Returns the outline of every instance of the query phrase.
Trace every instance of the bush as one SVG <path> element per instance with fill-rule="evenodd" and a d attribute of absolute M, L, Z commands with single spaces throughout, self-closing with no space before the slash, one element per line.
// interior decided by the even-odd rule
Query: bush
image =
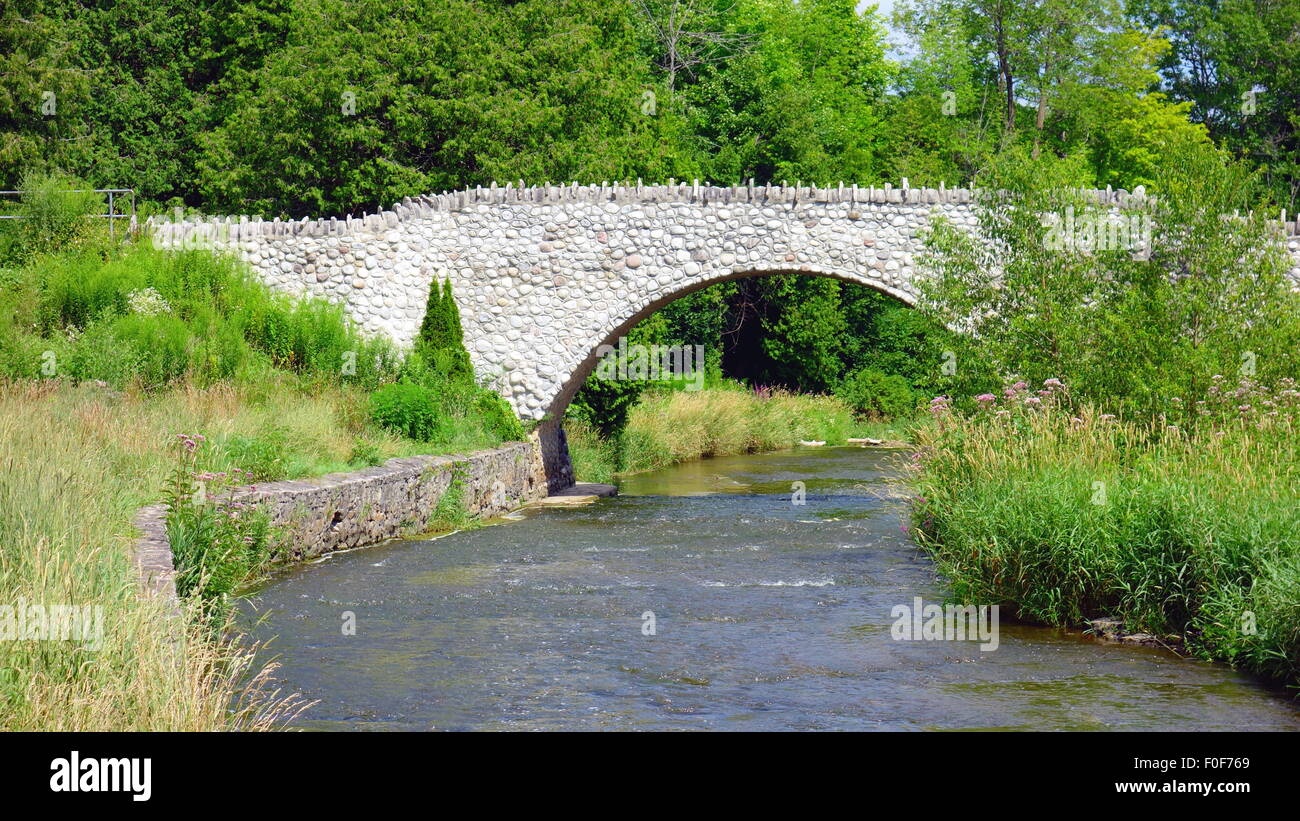
<path fill-rule="evenodd" d="M 441 284 L 436 278 L 432 282 L 424 316 L 415 345 L 426 364 L 448 381 L 473 381 L 473 371 L 470 359 L 464 343 L 459 311 L 454 299 L 450 281 Z"/>
<path fill-rule="evenodd" d="M 835 395 L 850 405 L 858 415 L 873 418 L 893 418 L 907 416 L 914 412 L 918 403 L 918 396 L 906 379 L 900 375 L 888 374 L 869 368 L 862 368 L 851 374 L 836 387 Z"/>
<path fill-rule="evenodd" d="M 138 375 L 146 387 L 159 387 L 187 373 L 203 386 L 225 378 L 256 379 L 270 367 L 280 367 L 312 381 L 345 382 L 372 389 L 393 376 L 398 366 L 395 348 L 387 340 L 364 338 L 338 305 L 314 298 L 295 299 L 272 291 L 235 260 L 203 251 L 166 252 L 131 244 L 105 257 L 87 251 L 43 257 L 7 274 L 0 286 L 0 337 L 7 351 L 19 351 L 17 356 L 0 355 L 0 366 L 8 376 L 33 376 L 32 350 L 59 352 L 71 342 L 76 379 L 100 379 L 121 385 Z M 150 335 L 157 333 L 161 342 L 156 347 Z"/>
<path fill-rule="evenodd" d="M 525 433 L 518 418 L 506 400 L 494 391 L 480 387 L 476 392 L 474 403 L 474 410 L 481 419 L 486 430 L 506 441 L 518 441 L 524 439 Z"/>
<path fill-rule="evenodd" d="M 146 389 L 159 388 L 181 378 L 189 367 L 190 334 L 184 323 L 169 313 L 151 316 L 131 315 L 103 319 L 92 324 L 76 342 L 69 357 L 68 374 L 77 380 L 101 379 L 121 388 L 133 382 Z"/>
<path fill-rule="evenodd" d="M 21 187 L 24 192 L 18 211 L 19 216 L 6 239 L 3 258 L 20 265 L 38 256 L 83 245 L 93 234 L 93 226 L 87 215 L 101 213 L 104 205 L 101 195 L 93 193 L 73 193 L 91 187 L 78 180 L 60 175 L 29 173 L 22 178 Z"/>
<path fill-rule="evenodd" d="M 975 210 L 979 222 L 973 233 L 938 219 L 917 262 L 920 305 L 937 324 L 963 331 L 950 337 L 956 371 L 935 387 L 960 401 L 996 389 L 1001 377 L 1012 376 L 1037 384 L 1051 377 L 1066 381 L 1076 399 L 1101 404 L 1129 418 L 1157 418 L 1172 400 L 1203 394 L 1215 376 L 1245 371 L 1269 381 L 1293 375 L 1300 365 L 1300 299 L 1286 275 L 1290 263 L 1276 237 L 1276 214 L 1255 209 L 1255 179 L 1249 167 L 1210 147 L 1173 146 L 1159 157 L 1162 167 L 1154 199 L 1120 209 L 1092 202 L 1068 187 L 1052 151 L 1034 160 L 1011 152 L 987 169 Z M 1185 403 L 1187 417 L 1195 414 L 1195 405 Z"/>
<path fill-rule="evenodd" d="M 374 442 L 363 439 L 358 439 L 354 443 L 348 459 L 349 463 L 370 466 L 377 466 L 384 461 L 380 448 Z"/>
<path fill-rule="evenodd" d="M 229 599 L 243 585 L 257 578 L 273 559 L 272 536 L 269 515 L 264 510 L 236 500 L 232 492 L 240 473 L 205 473 L 198 470 L 198 453 L 204 441 L 202 436 L 180 435 L 177 447 L 180 457 L 165 488 L 166 525 L 168 539 L 175 559 L 177 593 L 183 597 L 198 597 L 202 605 L 201 613 L 212 619 L 210 626 L 220 628 L 229 609 Z"/>
<path fill-rule="evenodd" d="M 399 382 L 383 386 L 373 393 L 371 399 L 371 414 L 374 421 L 384 428 L 414 440 L 428 442 L 437 440 L 445 431 L 445 418 L 435 410 L 435 393 L 430 388 L 408 382 Z"/>

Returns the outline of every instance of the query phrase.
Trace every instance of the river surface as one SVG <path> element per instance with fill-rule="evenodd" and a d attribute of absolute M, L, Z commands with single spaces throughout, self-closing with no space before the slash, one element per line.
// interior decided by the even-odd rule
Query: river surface
<path fill-rule="evenodd" d="M 337 555 L 283 574 L 246 602 L 253 637 L 270 640 L 282 687 L 320 701 L 296 722 L 304 729 L 407 730 L 999 730 L 1300 730 L 1300 712 L 1290 697 L 1221 666 L 1178 658 L 1163 650 L 1101 644 L 1072 632 L 1000 622 L 998 648 L 983 652 L 978 641 L 896 640 L 891 634 L 897 605 L 944 602 L 943 584 L 903 531 L 903 508 L 887 483 L 899 454 L 855 448 L 831 448 L 704 460 L 621 480 L 619 496 L 577 509 L 534 509 L 501 523 L 432 540 L 397 542 Z M 804 505 L 792 504 L 794 481 L 805 485 Z M 349 613 L 355 618 L 355 635 L 343 629 Z"/>

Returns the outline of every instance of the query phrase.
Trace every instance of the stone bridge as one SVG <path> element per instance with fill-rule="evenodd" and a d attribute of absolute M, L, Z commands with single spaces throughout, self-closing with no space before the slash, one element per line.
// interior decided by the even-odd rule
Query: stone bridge
<path fill-rule="evenodd" d="M 271 286 L 295 294 L 312 294 L 341 302 L 364 330 L 407 346 L 419 328 L 432 279 L 450 278 L 460 311 L 467 345 L 477 373 L 498 388 L 525 421 L 537 421 L 547 473 L 553 488 L 572 483 L 567 451 L 558 423 L 573 395 L 595 367 L 598 347 L 611 343 L 646 316 L 679 297 L 724 279 L 791 272 L 833 277 L 871 287 L 912 305 L 914 260 L 932 216 L 940 213 L 959 227 L 975 225 L 971 190 L 904 187 L 704 186 L 696 184 L 523 187 L 510 185 L 405 199 L 388 211 L 364 216 L 281 222 L 242 217 L 152 224 L 155 239 L 164 246 L 213 246 L 234 250 Z M 1123 208 L 1144 195 L 1109 190 L 1092 193 L 1100 203 Z M 1286 223 L 1286 235 L 1300 275 L 1297 223 Z"/>

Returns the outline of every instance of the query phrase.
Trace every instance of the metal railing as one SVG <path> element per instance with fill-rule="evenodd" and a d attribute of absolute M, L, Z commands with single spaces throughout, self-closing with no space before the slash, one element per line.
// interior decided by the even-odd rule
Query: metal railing
<path fill-rule="evenodd" d="M 110 237 L 115 239 L 115 219 L 128 219 L 134 222 L 136 212 L 135 189 L 74 189 L 72 190 L 59 190 L 58 193 L 94 193 L 107 195 L 107 213 L 86 215 L 95 218 L 104 218 L 109 219 Z M 122 195 L 127 195 L 129 206 L 129 212 L 117 212 L 118 198 Z M 0 191 L 0 196 L 20 196 L 30 192 L 18 190 Z M 24 215 L 10 214 L 0 214 L 0 219 L 22 219 Z"/>

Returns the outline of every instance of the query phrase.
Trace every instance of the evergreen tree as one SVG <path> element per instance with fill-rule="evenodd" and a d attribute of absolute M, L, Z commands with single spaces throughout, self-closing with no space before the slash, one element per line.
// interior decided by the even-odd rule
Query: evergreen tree
<path fill-rule="evenodd" d="M 417 345 L 433 350 L 445 347 L 447 334 L 443 326 L 445 317 L 443 306 L 444 302 L 442 284 L 436 277 L 431 284 L 424 317 L 417 338 Z"/>
<path fill-rule="evenodd" d="M 454 300 L 450 279 L 441 282 L 435 278 L 431 284 L 425 315 L 415 345 L 415 353 L 440 376 L 452 381 L 473 381 L 472 364 L 465 346 L 458 308 Z"/>

